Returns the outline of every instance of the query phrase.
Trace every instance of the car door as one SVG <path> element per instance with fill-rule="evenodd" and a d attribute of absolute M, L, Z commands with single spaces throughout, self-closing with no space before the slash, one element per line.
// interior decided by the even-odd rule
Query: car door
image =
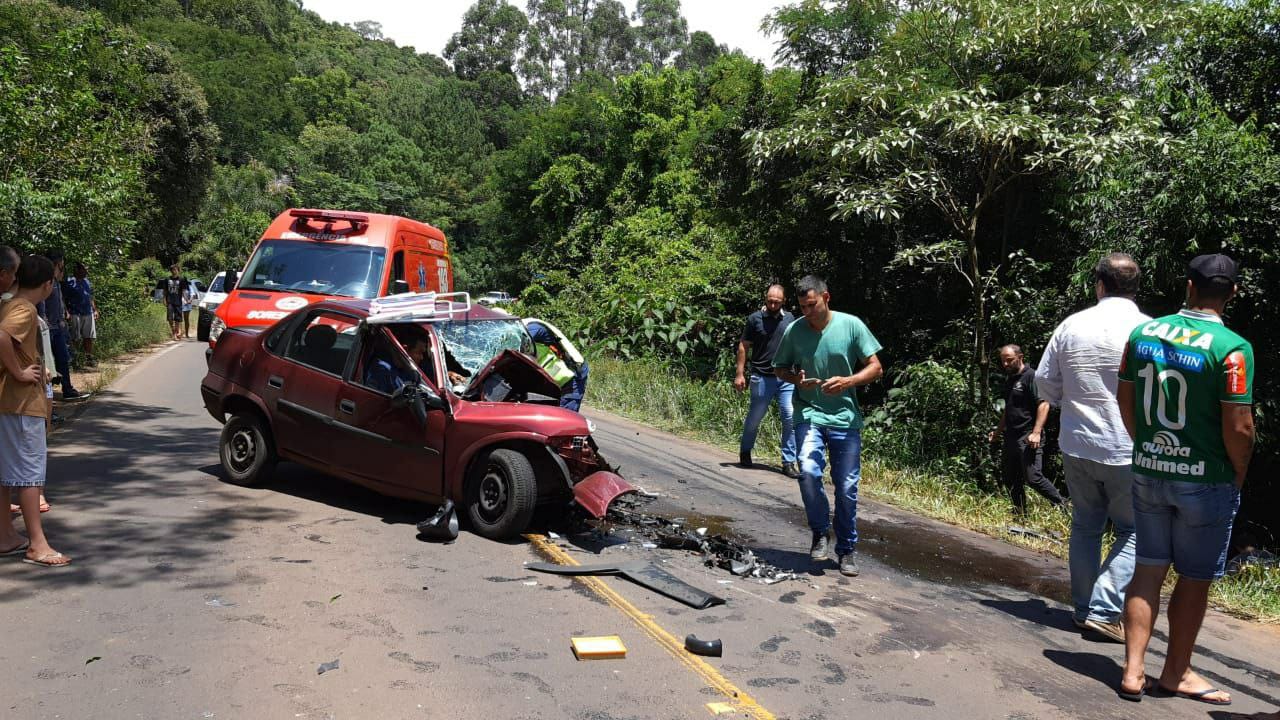
<path fill-rule="evenodd" d="M 309 312 L 291 326 L 280 350 L 281 360 L 273 364 L 272 371 L 265 380 L 266 388 L 264 396 L 274 407 L 273 430 L 278 448 L 286 454 L 313 465 L 324 466 L 332 462 L 335 453 L 332 409 L 354 344 L 358 318 L 331 310 L 319 309 Z"/>
<path fill-rule="evenodd" d="M 394 332 L 386 327 L 370 327 L 362 338 L 358 359 L 352 365 L 348 380 L 338 389 L 333 417 L 340 450 L 334 462 L 345 472 L 369 485 L 393 494 L 435 499 L 443 498 L 443 459 L 445 432 L 450 417 L 442 410 L 428 410 L 425 428 L 410 406 L 393 403 L 393 388 L 384 372 L 380 377 L 371 371 L 378 361 L 407 374 L 414 366 L 395 333 L 415 334 L 430 345 L 432 337 L 420 328 L 405 324 Z M 426 375 L 419 371 L 416 380 L 438 394 L 434 353 L 425 361 Z"/>

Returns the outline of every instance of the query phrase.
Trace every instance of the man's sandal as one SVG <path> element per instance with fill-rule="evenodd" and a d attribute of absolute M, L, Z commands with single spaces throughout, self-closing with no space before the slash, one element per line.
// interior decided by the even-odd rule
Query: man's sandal
<path fill-rule="evenodd" d="M 1216 706 L 1228 706 L 1232 704 L 1231 699 L 1224 700 L 1226 701 L 1210 699 L 1207 696 L 1217 693 L 1224 692 L 1215 687 L 1210 687 L 1204 690 L 1195 692 L 1187 692 L 1172 690 L 1161 686 L 1157 689 L 1161 695 L 1169 697 L 1178 697 Z"/>
<path fill-rule="evenodd" d="M 36 558 L 24 557 L 22 562 L 26 563 L 46 567 L 62 567 L 71 564 L 71 558 L 62 554 L 61 552 L 54 552 Z"/>

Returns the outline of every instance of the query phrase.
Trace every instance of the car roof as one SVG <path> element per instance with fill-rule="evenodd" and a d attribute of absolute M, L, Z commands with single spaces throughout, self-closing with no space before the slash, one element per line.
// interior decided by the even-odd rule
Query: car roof
<path fill-rule="evenodd" d="M 369 316 L 372 301 L 368 299 L 327 299 L 307 306 L 312 309 L 331 307 L 336 310 L 353 311 L 363 317 Z M 517 319 L 510 314 L 497 309 L 473 303 L 467 312 L 458 312 L 453 317 L 460 320 L 472 321 L 510 319 Z M 437 304 L 443 316 L 445 305 L 449 305 L 453 308 L 460 309 L 465 306 L 459 303 L 447 303 L 442 301 Z"/>

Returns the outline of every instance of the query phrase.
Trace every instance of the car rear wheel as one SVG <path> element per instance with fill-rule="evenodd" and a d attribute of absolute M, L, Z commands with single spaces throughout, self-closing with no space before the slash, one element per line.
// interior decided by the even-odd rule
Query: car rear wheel
<path fill-rule="evenodd" d="M 273 473 L 277 460 L 275 449 L 261 419 L 254 414 L 235 414 L 225 424 L 220 437 L 220 460 L 227 480 L 233 484 L 249 487 L 261 485 Z"/>
<path fill-rule="evenodd" d="M 490 451 L 479 463 L 471 488 L 468 515 L 475 533 L 488 538 L 502 540 L 514 537 L 527 527 L 534 513 L 537 499 L 536 477 L 531 463 L 525 455 L 516 450 L 501 448 Z"/>

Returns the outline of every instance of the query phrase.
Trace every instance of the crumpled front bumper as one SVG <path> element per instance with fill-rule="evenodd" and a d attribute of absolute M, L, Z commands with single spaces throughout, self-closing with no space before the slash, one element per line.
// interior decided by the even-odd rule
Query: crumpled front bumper
<path fill-rule="evenodd" d="M 584 510 L 597 520 L 603 518 L 607 512 L 610 504 L 620 496 L 637 490 L 615 472 L 600 470 L 589 475 L 573 487 L 574 500 Z"/>

